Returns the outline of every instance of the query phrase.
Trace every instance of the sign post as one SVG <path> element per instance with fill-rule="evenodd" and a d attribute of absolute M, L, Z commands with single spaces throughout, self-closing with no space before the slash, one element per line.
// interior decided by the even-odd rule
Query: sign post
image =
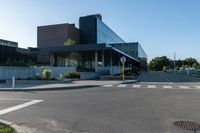
<path fill-rule="evenodd" d="M 14 90 L 15 86 L 15 76 L 13 76 L 12 79 L 12 87 Z"/>
<path fill-rule="evenodd" d="M 126 56 L 125 58 L 124 56 L 120 58 L 120 60 L 122 64 L 122 80 L 126 79 L 125 78 L 124 70 L 125 68 Z"/>

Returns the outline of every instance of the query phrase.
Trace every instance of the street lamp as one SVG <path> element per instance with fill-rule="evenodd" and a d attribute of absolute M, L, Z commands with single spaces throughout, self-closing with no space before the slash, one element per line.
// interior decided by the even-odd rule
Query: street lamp
<path fill-rule="evenodd" d="M 174 51 L 174 73 L 176 70 L 176 61 L 175 63 L 176 59 L 176 53 Z"/>

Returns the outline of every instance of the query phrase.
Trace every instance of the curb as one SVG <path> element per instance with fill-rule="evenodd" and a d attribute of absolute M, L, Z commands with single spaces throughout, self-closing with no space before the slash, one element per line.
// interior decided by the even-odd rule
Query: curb
<path fill-rule="evenodd" d="M 16 124 L 13 123 L 5 120 L 0 119 L 0 123 L 2 123 L 8 125 L 14 129 L 17 133 L 24 133 L 23 130 L 23 128 L 22 128 Z"/>
<path fill-rule="evenodd" d="M 3 91 L 17 92 L 24 91 L 53 91 L 62 90 L 66 90 L 81 89 L 89 88 L 98 87 L 102 85 L 83 85 L 81 86 L 77 86 L 65 87 L 61 87 L 55 88 L 57 87 L 53 88 L 45 88 L 31 89 L 25 89 L 23 88 L 19 89 L 21 88 L 11 89 L 0 89 L 0 92 Z"/>
<path fill-rule="evenodd" d="M 143 74 L 142 72 L 139 77 L 135 80 L 122 81 L 122 82 L 118 84 L 121 84 L 134 83 L 136 83 L 142 78 Z"/>

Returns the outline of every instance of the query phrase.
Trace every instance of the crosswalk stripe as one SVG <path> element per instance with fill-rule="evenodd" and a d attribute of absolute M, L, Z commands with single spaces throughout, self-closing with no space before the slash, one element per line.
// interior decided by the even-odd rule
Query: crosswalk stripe
<path fill-rule="evenodd" d="M 156 88 L 156 86 L 154 85 L 148 85 L 147 88 Z"/>
<path fill-rule="evenodd" d="M 128 85 L 126 84 L 119 84 L 118 87 L 126 87 Z"/>
<path fill-rule="evenodd" d="M 179 88 L 184 89 L 190 89 L 190 87 L 186 86 L 179 86 Z"/>
<path fill-rule="evenodd" d="M 105 85 L 102 87 L 112 87 L 114 85 L 110 84 L 109 85 Z"/>
<path fill-rule="evenodd" d="M 200 86 L 194 86 L 199 89 L 200 89 Z"/>
<path fill-rule="evenodd" d="M 140 88 L 142 86 L 140 85 L 134 85 L 131 87 L 136 88 Z"/>
<path fill-rule="evenodd" d="M 163 85 L 162 88 L 169 89 L 175 88 L 177 87 L 173 87 L 168 85 Z M 183 89 L 192 89 L 188 86 L 177 86 L 178 88 Z M 141 88 L 141 85 L 139 84 L 133 84 L 132 87 L 135 88 Z M 145 87 L 150 88 L 157 88 L 157 86 L 155 85 L 148 85 Z M 113 84 L 106 84 L 108 85 L 103 85 L 103 87 L 112 87 L 115 85 Z M 127 84 L 120 84 L 116 87 L 127 87 Z M 200 89 L 200 86 L 193 86 L 194 88 L 199 89 Z"/>
<path fill-rule="evenodd" d="M 172 86 L 163 86 L 163 88 L 172 88 Z"/>

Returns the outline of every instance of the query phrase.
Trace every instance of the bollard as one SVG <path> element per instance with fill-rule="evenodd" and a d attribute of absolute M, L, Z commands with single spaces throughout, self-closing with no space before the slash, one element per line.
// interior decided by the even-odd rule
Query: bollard
<path fill-rule="evenodd" d="M 14 90 L 15 86 L 15 77 L 13 75 L 12 80 L 12 87 Z"/>

